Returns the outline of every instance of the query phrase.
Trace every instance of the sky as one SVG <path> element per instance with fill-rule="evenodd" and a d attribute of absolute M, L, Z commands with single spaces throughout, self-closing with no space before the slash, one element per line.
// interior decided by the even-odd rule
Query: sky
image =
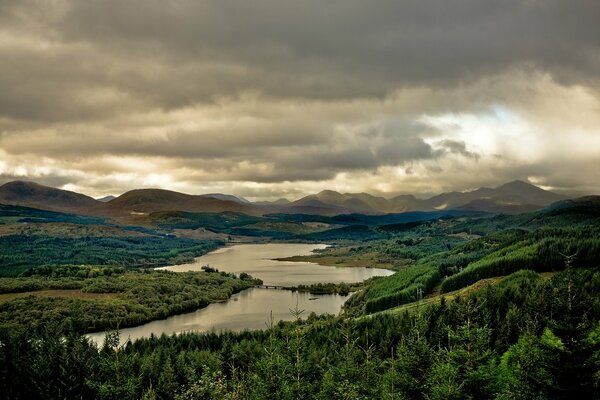
<path fill-rule="evenodd" d="M 571 194 L 600 193 L 600 8 L 599 0 L 371 0 L 124 0 L 0 0 L 0 183 L 16 180 L 29 180 L 98 197 L 144 187 L 162 188 L 197 194 L 223 192 L 258 200 L 298 197 L 325 189 L 390 196 L 408 193 L 420 195 L 498 185 L 519 178 L 554 191 Z"/>

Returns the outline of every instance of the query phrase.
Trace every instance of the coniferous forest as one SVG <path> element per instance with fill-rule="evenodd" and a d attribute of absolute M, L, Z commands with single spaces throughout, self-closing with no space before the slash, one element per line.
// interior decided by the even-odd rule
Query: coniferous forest
<path fill-rule="evenodd" d="M 75 331 L 49 325 L 39 332 L 3 325 L 0 338 L 2 344 L 0 380 L 5 398 L 194 399 L 298 399 L 550 399 L 597 398 L 600 384 L 600 273 L 592 268 L 568 269 L 547 278 L 533 271 L 517 271 L 499 282 L 452 301 L 419 307 L 415 310 L 385 313 L 359 318 L 348 318 L 308 316 L 306 320 L 275 324 L 265 331 L 217 334 L 184 334 L 174 337 L 154 337 L 119 346 L 118 332 L 109 333 L 103 346 L 98 349 Z"/>
<path fill-rule="evenodd" d="M 600 391 L 600 237 L 596 205 L 554 207 L 529 214 L 438 218 L 407 225 L 390 224 L 380 217 L 361 217 L 360 226 L 378 239 L 347 237 L 347 230 L 331 229 L 331 246 L 303 259 L 356 266 L 366 262 L 396 270 L 395 275 L 371 279 L 359 285 L 312 285 L 289 289 L 313 292 L 354 291 L 339 316 L 310 314 L 301 309 L 290 309 L 291 322 L 275 321 L 265 309 L 265 329 L 256 331 L 196 333 L 154 336 L 132 342 L 121 340 L 118 329 L 224 301 L 234 293 L 260 283 L 247 274 L 233 275 L 206 266 L 202 272 L 177 273 L 148 269 L 143 262 L 129 265 L 122 260 L 141 255 L 150 261 L 155 253 L 176 264 L 183 249 L 192 253 L 213 246 L 213 242 L 174 238 L 146 229 L 141 243 L 161 243 L 141 253 L 137 246 L 119 245 L 118 251 L 104 250 L 103 264 L 94 264 L 100 248 L 81 246 L 94 252 L 63 252 L 63 257 L 40 262 L 39 231 L 58 228 L 51 222 L 35 227 L 35 241 L 19 240 L 19 252 L 11 253 L 11 262 L 4 266 L 4 273 L 13 277 L 0 278 L 0 389 L 6 399 L 88 399 L 549 399 L 598 398 Z M 90 241 L 71 226 L 67 233 L 54 233 L 76 243 Z M 106 328 L 105 341 L 98 346 L 83 334 Z M 51 254 L 59 254 L 63 244 L 44 232 Z M 102 237 L 107 226 L 97 221 L 84 227 Z M 289 218 L 288 228 L 299 216 L 277 216 L 278 220 Z M 10 235 L 1 243 L 13 243 L 16 239 Z M 14 266 L 31 265 L 23 273 Z M 5 228 L 16 222 L 6 221 Z"/>

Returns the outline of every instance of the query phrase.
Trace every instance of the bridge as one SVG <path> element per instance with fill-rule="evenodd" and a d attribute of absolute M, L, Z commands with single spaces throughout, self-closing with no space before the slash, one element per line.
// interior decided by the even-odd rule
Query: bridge
<path fill-rule="evenodd" d="M 293 288 L 288 287 L 280 285 L 257 285 L 255 286 L 256 288 L 267 289 L 288 290 L 293 290 Z"/>

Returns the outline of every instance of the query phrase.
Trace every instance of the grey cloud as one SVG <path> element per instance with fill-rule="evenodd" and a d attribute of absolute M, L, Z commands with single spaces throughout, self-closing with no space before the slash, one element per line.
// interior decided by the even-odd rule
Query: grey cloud
<path fill-rule="evenodd" d="M 478 0 L 374 0 L 295 1 L 267 0 L 130 0 L 52 0 L 0 1 L 0 157 L 0 180 L 15 177 L 14 166 L 53 166 L 50 172 L 38 173 L 35 178 L 52 185 L 77 184 L 104 192 L 126 185 L 111 175 L 149 172 L 127 160 L 146 161 L 151 172 L 169 174 L 174 181 L 194 188 L 238 182 L 259 183 L 259 188 L 241 185 L 239 190 L 259 198 L 258 193 L 299 193 L 305 189 L 292 189 L 296 181 L 329 184 L 341 174 L 363 179 L 355 191 L 370 190 L 372 182 L 390 182 L 398 177 L 385 169 L 402 167 L 412 188 L 427 190 L 424 179 L 436 188 L 459 189 L 531 176 L 550 186 L 589 188 L 594 186 L 596 166 L 586 154 L 587 165 L 573 161 L 538 160 L 537 154 L 555 155 L 553 149 L 532 149 L 532 161 L 514 160 L 504 153 L 496 159 L 448 133 L 461 127 L 449 125 L 439 130 L 418 123 L 422 116 L 452 114 L 486 115 L 496 103 L 511 108 L 535 130 L 564 131 L 563 140 L 568 141 L 573 126 L 598 136 L 596 113 L 600 89 L 600 3 L 595 0 L 512 0 L 489 2 Z M 465 172 L 463 168 L 477 166 L 476 172 Z M 572 98 L 581 111 L 570 109 Z M 556 147 L 560 140 L 553 139 L 548 148 Z M 544 102 L 546 98 L 565 101 Z"/>
<path fill-rule="evenodd" d="M 28 181 L 32 180 L 38 183 L 49 186 L 54 187 L 60 187 L 67 184 L 75 182 L 77 180 L 73 176 L 61 175 L 52 175 L 54 174 L 39 176 L 25 176 L 21 175 L 9 174 L 0 173 L 0 185 L 8 182 L 20 180 Z"/>
<path fill-rule="evenodd" d="M 103 156 L 143 157 L 157 163 L 157 168 L 162 170 L 185 169 L 197 170 L 202 179 L 227 180 L 248 180 L 258 182 L 270 182 L 333 179 L 338 173 L 346 171 L 369 170 L 373 171 L 382 166 L 401 165 L 408 161 L 432 158 L 434 154 L 431 148 L 421 137 L 421 128 L 415 129 L 407 122 L 384 123 L 373 126 L 347 126 L 345 132 L 335 132 L 332 121 L 322 121 L 315 123 L 291 125 L 286 121 L 236 127 L 194 132 L 174 132 L 152 138 L 146 136 L 124 135 L 118 132 L 94 132 L 86 134 L 73 133 L 67 134 L 36 132 L 29 134 L 22 133 L 0 136 L 0 148 L 12 154 L 30 157 L 40 156 L 61 158 L 67 165 L 99 173 L 116 172 L 123 169 L 123 165 L 113 165 L 102 160 Z"/>
<path fill-rule="evenodd" d="M 446 151 L 451 153 L 458 154 L 470 158 L 478 159 L 480 157 L 476 152 L 468 151 L 466 147 L 466 143 L 463 141 L 450 140 L 446 139 L 439 142 L 438 144 Z"/>
<path fill-rule="evenodd" d="M 301 80 L 305 70 L 312 80 L 318 79 L 314 72 L 326 73 L 327 77 L 346 76 L 355 81 L 353 86 L 360 91 L 360 81 L 351 77 L 367 78 L 381 92 L 398 83 L 453 79 L 503 68 L 513 63 L 532 62 L 541 66 L 554 66 L 570 70 L 593 67 L 594 59 L 588 55 L 598 53 L 597 18 L 600 14 L 600 5 L 592 0 L 560 1 L 527 1 L 515 0 L 491 3 L 476 0 L 418 1 L 377 0 L 368 4 L 358 0 L 322 3 L 317 1 L 292 2 L 272 0 L 238 1 L 173 2 L 153 1 L 134 2 L 100 1 L 76 2 L 66 17 L 67 37 L 108 43 L 111 47 L 121 42 L 127 50 L 154 51 L 158 48 L 168 54 L 177 54 L 187 60 L 218 60 L 270 72 L 281 72 L 286 76 L 297 71 Z M 378 82 L 378 75 L 385 78 Z"/>
<path fill-rule="evenodd" d="M 57 54 L 41 49 L 1 49 L 2 58 L 14 60 L 2 66 L 4 95 L 0 95 L 0 113 L 15 118 L 82 119 L 117 111 L 119 105 L 156 107 L 172 109 L 252 92 L 275 98 L 336 99 L 382 97 L 401 87 L 416 85 L 448 86 L 501 72 L 517 65 L 548 71 L 568 83 L 598 82 L 597 72 L 600 67 L 599 29 L 600 3 L 594 0 L 573 0 L 483 2 L 478 0 L 420 1 L 377 0 L 368 3 L 358 0 L 328 2 L 259 0 L 250 2 L 241 0 L 178 1 L 140 0 L 126 1 L 64 1 L 49 2 L 41 1 L 5 2 L 0 10 L 0 20 L 6 23 L 4 30 L 18 36 L 24 30 L 32 35 L 31 40 L 47 40 L 61 47 Z M 111 90 L 117 98 L 107 104 L 86 103 L 86 96 L 94 86 Z M 8 82 L 20 82 L 18 88 Z"/>

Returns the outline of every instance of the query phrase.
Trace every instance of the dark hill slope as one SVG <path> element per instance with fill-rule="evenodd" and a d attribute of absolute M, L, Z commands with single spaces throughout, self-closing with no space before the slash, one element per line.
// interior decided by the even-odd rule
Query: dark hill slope
<path fill-rule="evenodd" d="M 107 208 L 113 211 L 119 211 L 127 213 L 148 213 L 162 211 L 174 211 L 207 212 L 217 213 L 229 211 L 245 213 L 251 215 L 260 214 L 260 209 L 250 204 L 244 204 L 236 201 L 232 201 L 210 197 L 184 194 L 177 192 L 159 189 L 138 189 L 127 192 L 106 204 Z"/>
<path fill-rule="evenodd" d="M 44 186 L 33 182 L 19 181 L 13 181 L 0 186 L 0 203 L 8 205 L 17 205 L 56 211 L 78 212 L 87 213 L 101 207 L 102 203 L 88 196 L 75 192 Z"/>

